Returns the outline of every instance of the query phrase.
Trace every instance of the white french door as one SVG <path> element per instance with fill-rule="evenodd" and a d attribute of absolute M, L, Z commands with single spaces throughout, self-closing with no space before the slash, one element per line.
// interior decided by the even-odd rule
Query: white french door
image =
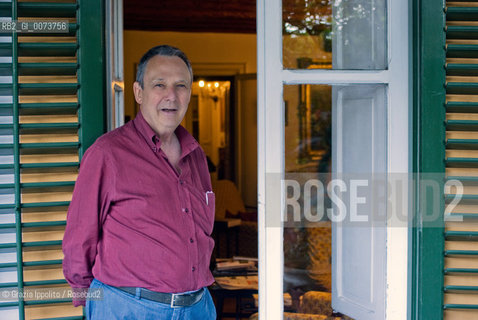
<path fill-rule="evenodd" d="M 293 268 L 285 251 L 291 233 L 297 240 L 299 231 L 306 236 L 313 233 L 309 228 L 319 221 L 332 224 L 331 280 L 332 304 L 334 310 L 356 319 L 407 319 L 408 232 L 407 223 L 386 219 L 380 224 L 354 225 L 350 213 L 355 219 L 371 221 L 372 211 L 379 207 L 386 216 L 394 211 L 398 200 L 402 209 L 399 216 L 407 218 L 408 200 L 406 189 L 401 190 L 404 196 L 394 202 L 386 201 L 364 204 L 359 201 L 368 195 L 375 199 L 367 187 L 361 197 L 351 193 L 365 184 L 361 175 L 358 184 L 345 173 L 365 174 L 368 179 L 380 174 L 389 184 L 393 174 L 409 174 L 409 118 L 408 5 L 406 1 L 390 1 L 384 0 L 320 1 L 258 0 L 257 5 L 258 95 L 258 191 L 259 231 L 259 315 L 261 320 L 282 319 L 284 310 L 284 293 L 291 286 L 289 276 Z M 290 187 L 295 185 L 303 197 L 304 183 L 298 176 L 313 184 L 323 185 L 316 190 L 329 191 L 331 216 L 322 215 L 319 219 L 310 219 L 315 215 L 307 211 L 325 199 L 319 195 L 311 207 L 304 201 L 290 201 Z M 332 219 L 333 211 L 339 209 L 338 203 L 348 212 L 347 222 Z M 352 195 L 359 200 L 358 210 L 351 210 Z M 344 192 L 334 198 L 334 188 L 343 184 Z M 331 165 L 327 167 L 330 172 L 321 172 L 327 159 Z M 291 211 L 294 218 L 293 225 L 288 224 Z M 311 250 L 309 246 L 302 254 L 310 254 Z M 300 259 L 300 245 L 295 253 Z M 296 14 L 307 12 L 301 17 Z"/>

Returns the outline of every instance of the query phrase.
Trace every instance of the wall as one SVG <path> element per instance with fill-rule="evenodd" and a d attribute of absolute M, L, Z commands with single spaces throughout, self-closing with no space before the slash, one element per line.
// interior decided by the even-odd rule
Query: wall
<path fill-rule="evenodd" d="M 239 73 L 256 73 L 256 34 L 199 33 L 165 32 L 138 31 L 127 30 L 124 33 L 125 100 L 125 114 L 134 117 L 134 99 L 132 91 L 132 87 L 135 76 L 135 65 L 149 48 L 161 44 L 169 44 L 177 47 L 184 51 L 193 64 L 193 68 L 196 75 L 231 75 Z"/>

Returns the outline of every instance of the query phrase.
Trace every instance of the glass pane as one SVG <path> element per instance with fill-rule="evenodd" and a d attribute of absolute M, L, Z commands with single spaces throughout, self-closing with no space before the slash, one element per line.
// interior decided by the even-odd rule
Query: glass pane
<path fill-rule="evenodd" d="M 370 172 L 384 172 L 386 155 L 386 85 L 285 85 L 284 89 L 285 111 L 284 122 L 285 140 L 285 181 L 284 185 L 286 209 L 283 220 L 284 236 L 284 310 L 291 319 L 295 319 L 297 313 L 312 315 L 343 316 L 339 314 L 334 314 L 331 306 L 332 270 L 337 270 L 337 266 L 332 267 L 332 234 L 330 209 L 334 210 L 333 202 L 329 196 L 333 172 L 346 172 L 360 174 L 360 178 L 370 178 Z M 364 227 L 351 229 L 345 233 L 345 239 L 340 244 L 345 246 L 343 252 L 349 252 L 341 261 L 347 261 L 348 265 L 341 269 L 350 271 L 351 266 L 361 266 L 360 270 L 348 273 L 352 277 L 363 272 L 363 278 L 355 281 L 362 283 L 367 281 L 372 287 L 368 290 L 382 294 L 382 283 L 371 280 L 366 270 L 384 270 L 384 260 L 375 261 L 375 257 L 384 258 L 375 251 L 367 256 L 368 249 L 374 247 L 369 243 L 365 243 L 368 238 L 356 241 L 355 253 L 363 254 L 365 258 L 350 253 L 347 241 L 353 240 L 357 234 L 364 235 L 369 229 Z M 363 205 L 358 207 L 361 215 L 371 215 L 370 207 Z M 359 196 L 368 195 L 369 188 L 362 188 Z M 343 180 L 349 190 L 352 183 L 343 175 Z M 366 289 L 358 293 L 354 292 L 356 298 L 366 293 Z M 342 275 L 342 285 L 351 280 Z M 349 209 L 349 202 L 345 199 L 344 203 Z M 356 248 L 364 244 L 365 250 Z M 337 164 L 339 157 L 345 158 Z M 367 268 L 371 263 L 375 269 Z M 350 288 L 342 291 L 348 294 Z"/>
<path fill-rule="evenodd" d="M 387 19 L 386 0 L 371 1 L 367 0 L 282 0 L 283 8 L 283 68 L 288 69 L 306 69 L 310 68 L 333 69 L 380 70 L 387 68 Z"/>

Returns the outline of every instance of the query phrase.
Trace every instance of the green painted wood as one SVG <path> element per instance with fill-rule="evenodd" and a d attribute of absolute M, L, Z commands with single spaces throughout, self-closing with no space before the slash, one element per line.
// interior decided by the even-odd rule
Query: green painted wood
<path fill-rule="evenodd" d="M 472 7 L 449 7 L 446 11 L 446 20 L 449 21 L 474 21 L 478 20 L 478 8 Z"/>
<path fill-rule="evenodd" d="M 449 39 L 474 39 L 478 38 L 478 27 L 476 26 L 448 26 L 446 29 L 446 37 Z"/>
<path fill-rule="evenodd" d="M 477 58 L 478 56 L 478 45 L 474 45 L 454 44 L 450 44 L 446 46 L 446 51 L 448 59 L 449 58 Z"/>
<path fill-rule="evenodd" d="M 0 268 L 13 268 L 17 267 L 17 263 L 15 262 L 11 262 L 13 263 L 0 263 Z M 0 285 L 0 288 L 4 286 L 2 285 Z"/>
<path fill-rule="evenodd" d="M 456 168 L 478 168 L 478 158 L 465 158 L 453 157 L 449 157 L 447 158 L 446 159 L 446 163 L 447 167 Z"/>
<path fill-rule="evenodd" d="M 26 287 L 39 286 L 60 285 L 58 284 L 67 284 L 67 281 L 63 279 L 54 279 L 56 280 L 51 280 L 33 281 L 26 281 L 25 284 Z"/>
<path fill-rule="evenodd" d="M 478 256 L 478 251 L 472 250 L 445 250 L 444 253 L 445 256 L 457 256 L 455 255 L 462 256 Z"/>
<path fill-rule="evenodd" d="M 54 75 L 76 75 L 78 67 L 78 63 L 19 63 L 18 65 L 19 71 L 19 75 L 26 76 L 31 76 Z"/>
<path fill-rule="evenodd" d="M 474 241 L 478 240 L 478 232 L 468 231 L 446 231 L 445 234 L 446 239 L 450 239 L 451 240 L 456 239 L 465 240 Z"/>
<path fill-rule="evenodd" d="M 70 149 L 75 148 L 76 150 L 79 146 L 79 142 L 50 142 L 48 143 L 22 143 L 20 144 L 20 148 L 27 149 L 52 149 L 50 148 L 56 149 L 60 148 L 62 149 L 66 149 L 64 148 Z"/>
<path fill-rule="evenodd" d="M 452 131 L 478 131 L 478 121 L 474 120 L 447 120 L 446 123 L 446 129 Z"/>
<path fill-rule="evenodd" d="M 435 177 L 439 186 L 439 190 L 443 190 L 445 174 L 445 103 L 446 91 L 445 93 L 446 72 L 444 67 L 446 59 L 445 19 L 444 14 L 444 2 L 439 0 L 411 0 L 410 5 L 410 11 L 412 31 L 412 37 L 410 45 L 412 66 L 410 83 L 413 83 L 413 94 L 412 98 L 413 106 L 413 151 L 412 155 L 413 171 L 423 175 L 430 174 Z M 444 260 L 443 256 L 444 242 L 444 222 L 442 218 L 445 204 L 444 198 L 433 196 L 421 191 L 425 186 L 420 179 L 416 179 L 414 201 L 414 211 L 410 239 L 411 244 L 409 266 L 410 282 L 409 299 L 410 305 L 408 318 L 416 320 L 429 319 L 439 320 L 443 318 L 443 280 Z M 431 221 L 423 217 L 430 208 L 434 208 L 438 201 L 439 212 L 436 219 Z M 458 48 L 449 47 L 446 49 L 461 54 Z"/>
<path fill-rule="evenodd" d="M 23 208 L 31 208 L 50 207 L 67 206 L 71 203 L 68 201 L 59 201 L 57 202 L 45 202 L 27 203 L 22 203 L 21 206 Z"/>
<path fill-rule="evenodd" d="M 478 219 L 478 214 L 474 213 L 465 213 L 467 212 L 458 213 L 454 212 L 456 213 L 450 213 L 450 216 L 454 217 L 458 217 L 463 219 L 465 221 L 470 220 L 470 221 Z"/>
<path fill-rule="evenodd" d="M 474 269 L 460 268 L 446 268 L 445 270 L 445 274 L 460 273 L 466 273 L 464 274 L 471 273 L 478 273 L 478 269 Z"/>
<path fill-rule="evenodd" d="M 61 246 L 62 242 L 61 240 L 53 240 L 51 241 L 45 241 L 27 242 L 23 242 L 23 246 L 26 247 L 46 247 L 57 246 Z"/>
<path fill-rule="evenodd" d="M 443 308 L 446 310 L 453 309 L 459 309 L 474 310 L 478 309 L 478 305 L 474 305 L 458 304 L 445 304 Z"/>
<path fill-rule="evenodd" d="M 474 102 L 464 102 L 450 101 L 445 104 L 446 111 L 452 113 L 470 113 L 477 112 L 478 110 L 478 103 Z"/>
<path fill-rule="evenodd" d="M 63 260 L 59 259 L 55 260 L 49 260 L 35 261 L 25 262 L 22 264 L 26 267 L 46 266 L 57 265 L 61 265 Z"/>
<path fill-rule="evenodd" d="M 444 289 L 446 291 L 478 291 L 478 286 L 445 286 Z"/>
<path fill-rule="evenodd" d="M 78 108 L 78 104 L 76 103 L 23 103 L 19 104 L 19 109 L 74 109 Z M 8 108 L 8 105 L 4 106 Z"/>
<path fill-rule="evenodd" d="M 0 288 L 8 288 L 17 287 L 18 285 L 18 283 L 16 282 L 10 282 L 8 283 L 2 283 L 0 284 Z"/>
<path fill-rule="evenodd" d="M 20 124 L 20 128 L 23 129 L 56 129 L 54 130 L 61 129 L 74 129 L 79 127 L 79 123 L 74 122 L 71 123 L 30 123 Z"/>
<path fill-rule="evenodd" d="M 76 83 L 24 83 L 19 85 L 19 91 L 21 95 L 75 95 L 80 85 Z"/>
<path fill-rule="evenodd" d="M 77 4 L 73 3 L 63 3 L 41 2 L 18 2 L 18 12 L 19 16 L 26 17 L 45 17 L 68 18 L 72 18 L 76 16 Z"/>
<path fill-rule="evenodd" d="M 453 82 L 451 82 L 446 85 L 446 90 L 447 94 L 463 94 L 467 95 L 468 94 L 473 95 L 478 94 L 478 83 Z"/>
<path fill-rule="evenodd" d="M 57 182 L 46 182 L 26 183 L 22 183 L 21 186 L 22 189 L 37 188 L 48 188 L 57 187 L 70 186 L 74 186 L 75 182 L 76 181 L 59 181 Z"/>
<path fill-rule="evenodd" d="M 29 228 L 48 227 L 66 226 L 66 221 L 44 221 L 42 222 L 36 222 L 22 223 L 22 227 L 25 228 Z"/>
<path fill-rule="evenodd" d="M 19 306 L 19 303 L 17 302 L 0 302 L 0 309 L 3 308 L 14 307 Z M 23 307 L 23 304 L 22 305 Z"/>
<path fill-rule="evenodd" d="M 87 3 L 80 3 L 78 18 L 80 27 L 78 31 L 80 42 L 78 53 L 79 64 L 81 67 L 78 73 L 79 82 L 81 86 L 79 90 L 79 118 L 82 125 L 79 132 L 80 144 L 80 158 L 89 146 L 101 135 L 106 132 L 105 107 L 106 103 L 105 88 L 106 81 L 105 76 L 105 41 L 104 36 L 105 32 L 103 23 L 105 10 L 103 1 Z"/>
<path fill-rule="evenodd" d="M 79 162 L 57 162 L 55 163 L 25 163 L 20 165 L 20 168 L 24 169 L 27 168 L 31 169 L 32 168 L 47 168 L 66 167 L 77 167 L 79 166 Z"/>
<path fill-rule="evenodd" d="M 67 56 L 74 57 L 79 46 L 76 43 L 19 43 L 18 46 L 19 55 L 24 56 Z M 3 46 L 0 44 L 0 54 Z"/>
<path fill-rule="evenodd" d="M 65 299 L 60 299 L 42 300 L 28 300 L 24 302 L 26 306 L 37 305 L 43 305 L 60 304 L 64 304 L 68 303 L 71 304 L 72 300 L 71 298 L 63 298 Z"/>
<path fill-rule="evenodd" d="M 447 64 L 446 68 L 446 72 L 448 76 L 478 76 L 478 66 L 475 64 Z"/>
<path fill-rule="evenodd" d="M 460 149 L 477 150 L 478 148 L 478 139 L 447 139 L 446 144 L 446 148 L 451 149 Z"/>

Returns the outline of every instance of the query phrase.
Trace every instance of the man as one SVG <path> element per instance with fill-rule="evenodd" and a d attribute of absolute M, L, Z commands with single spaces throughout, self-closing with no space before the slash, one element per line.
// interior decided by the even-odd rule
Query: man
<path fill-rule="evenodd" d="M 209 263 L 214 243 L 211 237 L 214 219 L 214 199 L 205 155 L 198 143 L 180 124 L 186 112 L 191 95 L 192 69 L 189 60 L 179 49 L 168 46 L 158 46 L 149 50 L 141 59 L 133 89 L 140 111 L 134 120 L 102 136 L 88 149 L 83 158 L 68 214 L 63 246 L 64 257 L 63 268 L 65 277 L 73 289 L 75 306 L 85 304 L 81 298 L 87 290 L 102 289 L 101 299 L 86 299 L 86 310 L 88 319 L 216 319 L 216 311 L 207 287 L 214 281 L 209 269 Z"/>

